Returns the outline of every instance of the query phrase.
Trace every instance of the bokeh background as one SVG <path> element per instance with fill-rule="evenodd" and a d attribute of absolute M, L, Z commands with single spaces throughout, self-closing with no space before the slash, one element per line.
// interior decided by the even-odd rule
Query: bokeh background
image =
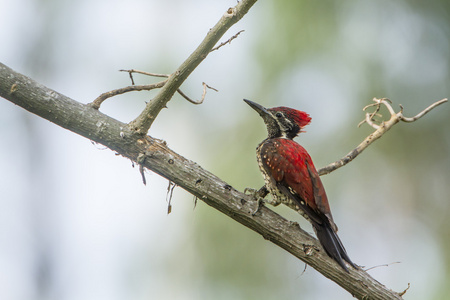
<path fill-rule="evenodd" d="M 147 186 L 143 186 L 138 169 L 129 161 L 100 146 L 31 114 L 0 98 L 0 299 L 10 300 L 33 299 L 95 300 L 144 299 L 351 299 L 351 295 L 310 268 L 279 248 L 201 202 L 194 206 L 193 197 L 180 188 L 174 189 L 172 214 L 167 215 L 167 180 L 149 172 Z M 224 179 L 235 188 L 260 187 L 263 183 L 255 158 L 255 146 L 267 135 L 262 121 L 241 99 L 247 98 L 269 107 L 284 105 L 306 110 L 314 120 L 298 140 L 309 150 L 318 168 L 342 157 L 372 131 L 368 126 L 356 127 L 364 116 L 361 109 L 375 97 L 389 97 L 396 108 L 403 103 L 406 116 L 413 116 L 431 103 L 450 96 L 450 1 L 416 1 L 338 1 L 274 0 L 257 2 L 246 17 L 226 34 L 223 41 L 241 30 L 246 30 L 235 41 L 210 55 L 182 86 L 184 92 L 197 99 L 201 96 L 203 80 L 220 91 L 209 91 L 205 103 L 196 107 L 177 95 L 161 114 L 149 133 L 166 141 L 171 148 Z M 388 264 L 368 272 L 392 290 L 401 291 L 412 284 L 404 299 L 445 299 L 450 293 L 450 105 L 445 104 L 414 123 L 397 125 L 349 165 L 323 177 L 341 237 L 353 262 L 367 267 Z M 105 91 L 129 85 L 128 75 L 117 70 L 134 68 L 159 73 L 171 73 L 191 53 L 234 0 L 207 1 L 103 0 L 0 0 L 0 61 L 45 85 L 83 103 L 88 103 Z M 138 92 L 109 99 L 100 110 L 126 123 L 136 117 L 155 93 Z M 308 224 L 288 210 L 281 207 L 276 211 L 312 232 Z M 152 78 L 135 76 L 137 83 L 154 82 Z"/>

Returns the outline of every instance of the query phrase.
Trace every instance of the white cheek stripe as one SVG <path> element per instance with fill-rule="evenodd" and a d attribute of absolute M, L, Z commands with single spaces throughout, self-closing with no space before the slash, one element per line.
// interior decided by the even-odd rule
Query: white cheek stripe
<path fill-rule="evenodd" d="M 288 138 L 287 136 L 288 132 L 288 128 L 286 128 L 277 118 L 275 119 L 277 123 L 281 133 L 281 137 L 284 138 Z M 291 125 L 292 127 L 292 124 L 289 119 L 286 119 L 287 123 L 288 121 L 290 126 Z"/>

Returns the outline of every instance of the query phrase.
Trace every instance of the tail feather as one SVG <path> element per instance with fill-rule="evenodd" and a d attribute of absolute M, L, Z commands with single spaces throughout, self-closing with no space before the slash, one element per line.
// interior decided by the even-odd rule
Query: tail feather
<path fill-rule="evenodd" d="M 359 268 L 352 262 L 347 254 L 345 249 L 336 232 L 332 227 L 336 228 L 336 225 L 332 224 L 331 212 L 327 213 L 330 215 L 325 215 L 325 213 L 313 209 L 308 205 L 303 205 L 305 204 L 301 198 L 296 194 L 291 193 L 290 189 L 284 184 L 277 184 L 278 189 L 284 194 L 290 197 L 293 202 L 298 204 L 303 212 L 302 215 L 310 221 L 322 246 L 328 255 L 338 263 L 345 271 L 349 272 L 345 264 L 344 260 L 348 262 L 355 269 Z"/>
<path fill-rule="evenodd" d="M 328 255 L 336 261 L 345 271 L 349 272 L 344 262 L 344 260 L 348 262 L 352 267 L 357 268 L 357 267 L 350 259 L 343 245 L 336 232 L 332 229 L 330 225 L 326 223 L 318 224 L 313 224 L 315 231 L 320 243 Z"/>

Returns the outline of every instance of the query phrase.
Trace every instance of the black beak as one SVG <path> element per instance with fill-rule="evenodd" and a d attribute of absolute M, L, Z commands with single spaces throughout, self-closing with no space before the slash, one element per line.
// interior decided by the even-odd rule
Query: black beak
<path fill-rule="evenodd" d="M 261 105 L 249 100 L 245 99 L 244 100 L 245 102 L 256 111 L 260 114 L 261 118 L 262 116 L 265 120 L 265 118 L 271 115 L 269 111 L 264 107 Z"/>

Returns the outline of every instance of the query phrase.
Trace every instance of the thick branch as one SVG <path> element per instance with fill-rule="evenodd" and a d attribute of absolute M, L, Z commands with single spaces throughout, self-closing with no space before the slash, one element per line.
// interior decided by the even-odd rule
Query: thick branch
<path fill-rule="evenodd" d="M 146 134 L 159 113 L 167 104 L 181 85 L 193 71 L 207 56 L 227 30 L 244 16 L 257 0 L 242 0 L 233 8 L 229 8 L 216 25 L 210 29 L 205 38 L 197 48 L 168 79 L 168 81 L 155 97 L 149 102 L 144 110 L 135 120 L 130 123 L 130 127 L 142 135 Z"/>
<path fill-rule="evenodd" d="M 252 215 L 255 204 L 251 197 L 236 190 L 216 176 L 202 168 L 196 163 L 185 158 L 169 149 L 164 142 L 148 136 L 141 137 L 131 134 L 130 129 L 125 124 L 107 116 L 87 105 L 84 105 L 41 85 L 29 78 L 13 71 L 5 65 L 0 64 L 0 96 L 5 98 L 31 112 L 65 128 L 103 145 L 161 175 L 200 199 L 209 205 L 249 228 L 308 264 L 328 278 L 332 280 L 359 299 L 401 299 L 398 293 L 391 291 L 374 279 L 366 271 L 350 268 L 350 273 L 346 272 L 324 253 L 317 240 L 304 231 L 295 223 L 288 221 L 266 207 L 262 207 L 257 215 Z"/>

